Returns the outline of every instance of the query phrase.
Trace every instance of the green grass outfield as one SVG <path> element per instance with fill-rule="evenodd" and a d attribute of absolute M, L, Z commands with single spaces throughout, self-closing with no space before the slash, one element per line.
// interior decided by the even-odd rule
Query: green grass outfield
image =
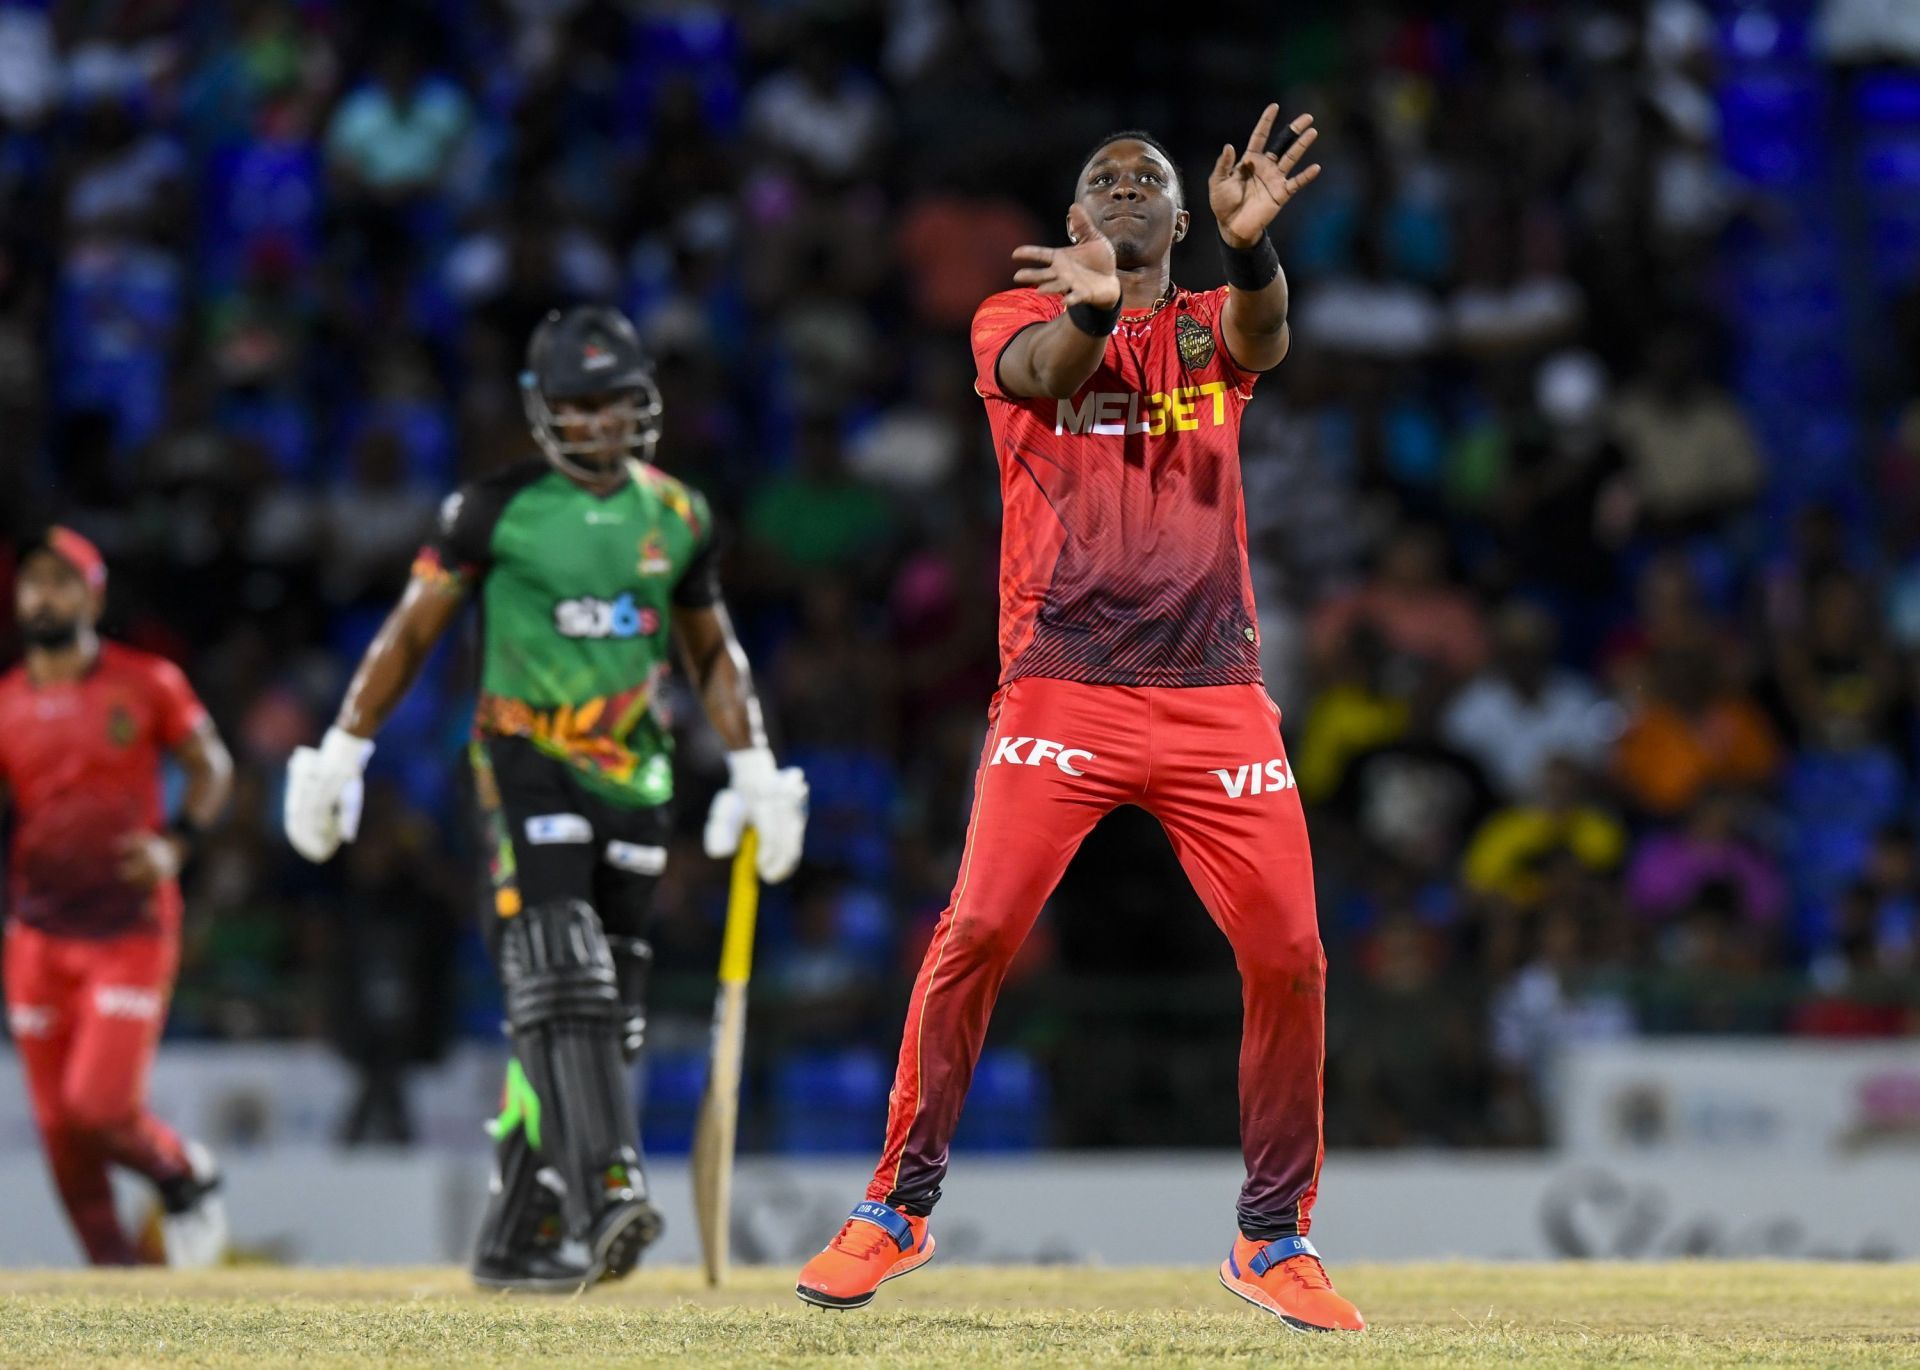
<path fill-rule="evenodd" d="M 0 1273 L 0 1366 L 541 1366 L 882 1366 L 897 1370 L 958 1366 L 1184 1366 L 1346 1363 L 1367 1365 L 1882 1366 L 1920 1363 L 1920 1265 L 1733 1263 L 1346 1266 L 1335 1273 L 1374 1326 L 1362 1337 L 1300 1336 L 1223 1292 L 1210 1270 L 943 1267 L 937 1262 L 886 1287 L 873 1307 L 845 1314 L 807 1308 L 793 1299 L 789 1270 L 741 1270 L 725 1292 L 707 1291 L 691 1270 L 642 1270 L 623 1285 L 564 1301 L 477 1294 L 451 1269 L 297 1270 L 238 1268 L 189 1275 L 161 1271 Z"/>

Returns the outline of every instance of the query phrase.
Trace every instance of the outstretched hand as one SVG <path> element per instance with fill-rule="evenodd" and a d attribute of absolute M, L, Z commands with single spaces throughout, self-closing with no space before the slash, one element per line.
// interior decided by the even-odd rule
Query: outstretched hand
<path fill-rule="evenodd" d="M 1065 248 L 1026 244 L 1013 250 L 1013 260 L 1027 264 L 1013 276 L 1017 283 L 1037 288 L 1043 294 L 1063 295 L 1068 306 L 1085 303 L 1104 309 L 1118 305 L 1122 294 L 1112 245 L 1096 228 L 1080 204 L 1073 205 L 1069 212 L 1069 231 L 1074 244 Z"/>
<path fill-rule="evenodd" d="M 1231 143 L 1224 146 L 1209 176 L 1209 201 L 1222 237 L 1231 248 L 1253 247 L 1287 201 L 1316 178 L 1322 168 L 1315 162 L 1295 176 L 1294 169 L 1319 135 L 1309 114 L 1298 115 L 1289 126 L 1295 136 L 1290 145 L 1279 154 L 1266 150 L 1280 107 L 1270 103 L 1263 112 L 1250 135 L 1245 155 L 1237 154 Z"/>

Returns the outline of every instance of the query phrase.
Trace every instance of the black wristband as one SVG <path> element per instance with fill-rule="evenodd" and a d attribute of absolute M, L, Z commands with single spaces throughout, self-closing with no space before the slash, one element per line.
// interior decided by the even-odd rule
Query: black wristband
<path fill-rule="evenodd" d="M 1269 235 L 1264 233 L 1252 247 L 1236 248 L 1222 240 L 1222 247 L 1226 278 L 1229 285 L 1244 290 L 1255 291 L 1263 289 L 1277 277 L 1280 267 L 1277 251 Z"/>
<path fill-rule="evenodd" d="M 1111 334 L 1116 326 L 1121 310 L 1120 303 L 1117 299 L 1112 306 L 1104 308 L 1083 302 L 1069 306 L 1066 315 L 1076 328 L 1092 337 L 1103 338 Z"/>

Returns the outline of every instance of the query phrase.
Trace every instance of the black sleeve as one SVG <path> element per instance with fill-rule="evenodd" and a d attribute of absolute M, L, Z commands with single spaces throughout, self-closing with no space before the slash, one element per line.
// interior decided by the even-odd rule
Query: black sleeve
<path fill-rule="evenodd" d="M 540 463 L 530 463 L 462 486 L 443 501 L 421 556 L 421 562 L 437 567 L 442 573 L 470 581 L 483 578 L 491 567 L 493 534 L 505 509 L 519 491 L 546 472 Z"/>
<path fill-rule="evenodd" d="M 719 577 L 720 537 L 717 528 L 709 526 L 705 537 L 683 571 L 672 592 L 672 605 L 681 608 L 706 608 L 718 603 L 722 597 Z"/>

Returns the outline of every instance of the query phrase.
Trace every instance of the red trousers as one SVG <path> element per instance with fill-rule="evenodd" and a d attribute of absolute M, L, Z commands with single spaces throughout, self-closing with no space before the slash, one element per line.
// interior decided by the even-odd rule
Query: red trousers
<path fill-rule="evenodd" d="M 5 984 L 9 1025 L 21 1060 L 55 1187 L 92 1264 L 132 1264 L 137 1256 L 115 1213 L 108 1166 L 120 1164 L 158 1182 L 186 1173 L 188 1165 L 179 1137 L 146 1108 L 148 1081 L 178 963 L 178 939 L 168 931 L 143 931 L 99 939 L 55 936 L 12 921 L 6 929 Z"/>
<path fill-rule="evenodd" d="M 1101 817 L 1122 804 L 1135 803 L 1158 818 L 1198 895 L 1231 944 L 1243 983 L 1243 1030 L 1239 1076 L 1241 1136 L 1248 1174 L 1237 1206 L 1242 1230 L 1256 1239 L 1307 1232 L 1322 1156 L 1321 1114 L 1326 963 L 1318 931 L 1309 847 L 1302 808 L 1278 730 L 1279 711 L 1259 685 L 1140 689 L 1022 677 L 995 695 L 962 863 L 950 904 L 939 920 L 912 993 L 890 1106 L 886 1143 L 867 1197 L 925 1214 L 939 1198 L 952 1138 L 1005 971 L 1084 837 Z"/>

